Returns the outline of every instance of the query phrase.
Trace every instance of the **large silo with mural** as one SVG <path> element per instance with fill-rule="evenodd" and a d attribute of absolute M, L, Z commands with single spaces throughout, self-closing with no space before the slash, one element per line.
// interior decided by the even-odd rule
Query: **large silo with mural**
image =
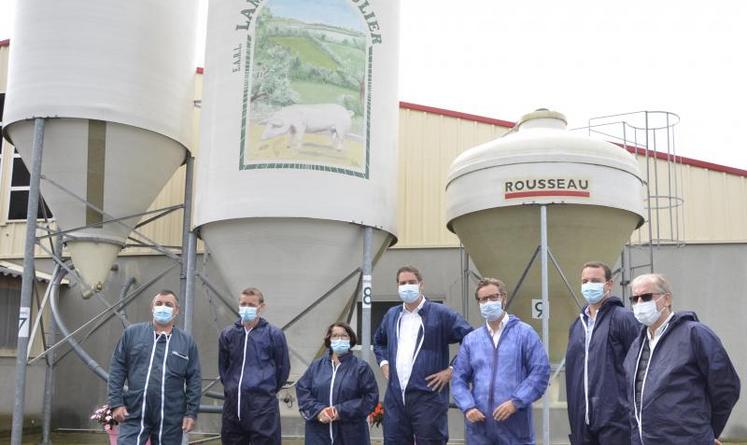
<path fill-rule="evenodd" d="M 244 287 L 258 287 L 265 293 L 267 304 L 266 319 L 284 329 L 291 349 L 292 375 L 298 376 L 320 351 L 326 325 L 346 317 L 354 307 L 358 280 L 354 270 L 362 263 L 362 226 L 373 227 L 374 260 L 396 239 L 398 99 L 397 95 L 399 2 L 387 0 L 234 0 L 209 3 L 200 150 L 197 160 L 195 223 L 232 294 L 237 296 Z"/>

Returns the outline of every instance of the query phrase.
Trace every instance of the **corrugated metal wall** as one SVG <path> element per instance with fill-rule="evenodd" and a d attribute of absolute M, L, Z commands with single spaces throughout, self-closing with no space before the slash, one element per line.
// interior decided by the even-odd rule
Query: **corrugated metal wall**
<path fill-rule="evenodd" d="M 441 113 L 402 107 L 400 111 L 400 188 L 398 210 L 399 241 L 397 247 L 452 247 L 458 245 L 458 239 L 445 228 L 445 179 L 449 165 L 457 155 L 467 149 L 495 138 L 508 131 L 507 127 Z M 674 208 L 672 216 L 680 215 L 678 224 L 670 215 L 669 209 L 660 209 L 657 216 L 655 211 L 652 221 L 658 221 L 659 235 L 654 232 L 654 238 L 677 238 L 688 243 L 727 242 L 747 242 L 747 177 L 710 170 L 685 164 L 676 172 L 685 206 Z M 2 166 L 0 172 L 0 258 L 19 259 L 22 255 L 25 231 L 23 222 L 7 222 L 9 187 L 12 147 L 4 142 Z M 176 246 L 181 244 L 181 211 L 177 211 L 164 218 L 141 228 L 144 234 L 162 244 Z M 159 195 L 151 208 L 161 208 L 179 203 L 183 200 L 184 167 L 181 167 Z M 659 195 L 668 195 L 669 182 L 664 161 L 650 160 L 650 167 L 659 169 Z M 7 46 L 0 49 L 0 91 L 4 91 L 4 73 L 7 68 Z M 648 231 L 645 225 L 631 237 L 633 242 L 647 242 Z M 199 108 L 195 108 L 194 140 L 198 142 L 199 120 Z M 202 76 L 197 74 L 196 99 L 202 95 Z M 126 254 L 149 254 L 150 249 L 126 249 Z M 639 155 L 642 171 L 646 169 L 646 159 Z M 659 206 L 670 203 L 667 199 L 660 199 Z"/>

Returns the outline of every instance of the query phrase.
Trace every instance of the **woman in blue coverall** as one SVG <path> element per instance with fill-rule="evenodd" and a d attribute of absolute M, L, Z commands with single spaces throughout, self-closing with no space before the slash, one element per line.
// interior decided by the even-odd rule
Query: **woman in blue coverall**
<path fill-rule="evenodd" d="M 350 326 L 345 323 L 339 322 L 329 326 L 324 341 L 328 350 L 323 356 L 312 363 L 296 385 L 300 413 L 306 419 L 305 430 L 305 445 L 333 444 L 338 445 L 357 445 L 370 444 L 367 416 L 372 412 L 379 400 L 378 389 L 373 372 L 368 364 L 355 357 L 349 350 L 357 343 L 356 335 Z"/>

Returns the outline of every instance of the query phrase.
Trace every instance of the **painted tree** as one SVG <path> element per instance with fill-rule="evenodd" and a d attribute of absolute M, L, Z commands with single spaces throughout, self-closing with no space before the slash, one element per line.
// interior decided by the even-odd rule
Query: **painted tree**
<path fill-rule="evenodd" d="M 271 105 L 284 106 L 294 103 L 298 100 L 297 93 L 291 87 L 289 74 L 293 60 L 291 53 L 286 49 L 271 40 L 269 24 L 272 19 L 272 14 L 269 8 L 265 7 L 257 18 L 254 48 L 254 59 L 250 102 L 260 101 Z"/>

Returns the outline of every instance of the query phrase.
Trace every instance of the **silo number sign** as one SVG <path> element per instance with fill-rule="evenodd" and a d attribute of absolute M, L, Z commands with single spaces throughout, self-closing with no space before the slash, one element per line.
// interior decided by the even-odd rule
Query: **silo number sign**
<path fill-rule="evenodd" d="M 542 318 L 543 310 L 543 304 L 542 299 L 533 299 L 531 300 L 532 310 L 532 318 L 535 319 L 540 319 Z"/>
<path fill-rule="evenodd" d="M 362 279 L 362 308 L 370 308 L 372 299 L 372 275 L 364 275 Z"/>

